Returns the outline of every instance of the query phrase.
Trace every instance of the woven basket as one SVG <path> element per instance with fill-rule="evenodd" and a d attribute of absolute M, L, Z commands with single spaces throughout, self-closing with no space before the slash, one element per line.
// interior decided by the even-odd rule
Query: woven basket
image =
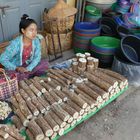
<path fill-rule="evenodd" d="M 62 51 L 65 51 L 71 49 L 72 39 L 72 31 L 66 34 L 60 34 L 60 39 L 61 43 Z M 53 44 L 51 34 L 50 33 L 46 33 L 46 40 L 48 40 L 48 53 L 50 54 L 54 54 Z M 54 39 L 55 51 L 56 53 L 60 53 L 59 43 L 58 39 L 58 35 L 57 34 L 53 34 Z"/>
<path fill-rule="evenodd" d="M 13 95 L 18 92 L 18 87 L 17 76 L 14 74 L 8 74 L 8 76 L 5 72 L 5 70 L 0 68 L 0 74 L 1 72 L 0 77 L 0 100 L 5 100 L 9 98 Z"/>
<path fill-rule="evenodd" d="M 58 0 L 58 1 L 54 7 L 49 10 L 48 13 L 46 13 L 44 12 L 43 16 L 45 24 L 44 26 L 45 30 L 49 33 L 51 33 L 52 30 L 53 33 L 57 33 L 59 31 L 59 33 L 66 33 L 66 32 L 71 30 L 73 26 L 74 22 L 74 15 L 76 14 L 77 10 L 76 8 L 72 7 L 64 2 L 64 0 Z M 57 30 L 58 27 L 58 31 Z"/>
<path fill-rule="evenodd" d="M 44 22 L 45 20 L 44 28 L 46 32 L 51 33 L 52 30 L 53 33 L 57 33 L 57 32 L 61 33 L 65 33 L 72 30 L 72 28 L 74 24 L 74 15 L 68 17 L 63 19 L 59 19 L 51 21 L 51 19 L 46 15 L 48 14 L 44 13 Z"/>

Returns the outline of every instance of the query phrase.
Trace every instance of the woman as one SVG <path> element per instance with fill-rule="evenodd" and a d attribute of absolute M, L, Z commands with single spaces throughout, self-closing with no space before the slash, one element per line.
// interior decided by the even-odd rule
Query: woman
<path fill-rule="evenodd" d="M 47 60 L 42 60 L 41 62 L 41 48 L 39 39 L 37 36 L 37 24 L 34 19 L 29 18 L 29 16 L 25 14 L 24 14 L 21 19 L 19 26 L 19 30 L 21 34 L 21 36 L 19 36 L 10 43 L 10 44 L 2 54 L 1 53 L 0 59 L 0 63 L 4 66 L 6 70 L 10 73 L 16 72 L 17 74 L 18 79 L 21 80 L 25 78 L 28 78 L 35 75 L 39 75 L 45 73 L 46 69 L 48 68 L 48 64 Z"/>

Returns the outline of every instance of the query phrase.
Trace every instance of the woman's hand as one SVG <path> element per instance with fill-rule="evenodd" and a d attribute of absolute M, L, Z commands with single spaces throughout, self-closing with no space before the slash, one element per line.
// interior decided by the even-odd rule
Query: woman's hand
<path fill-rule="evenodd" d="M 22 67 L 18 67 L 17 66 L 16 71 L 21 73 L 25 73 L 29 72 L 26 68 Z"/>

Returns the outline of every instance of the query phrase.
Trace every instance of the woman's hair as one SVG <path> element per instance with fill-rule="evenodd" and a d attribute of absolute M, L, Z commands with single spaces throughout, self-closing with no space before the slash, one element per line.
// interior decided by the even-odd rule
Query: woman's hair
<path fill-rule="evenodd" d="M 19 25 L 19 29 L 20 33 L 22 33 L 22 29 L 26 29 L 29 25 L 33 23 L 37 25 L 36 21 L 34 19 L 28 18 L 30 17 L 26 14 L 24 14 L 21 18 L 20 24 Z"/>

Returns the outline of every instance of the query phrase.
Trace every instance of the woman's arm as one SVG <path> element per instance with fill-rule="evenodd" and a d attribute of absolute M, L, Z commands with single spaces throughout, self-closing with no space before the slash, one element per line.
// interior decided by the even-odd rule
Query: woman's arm
<path fill-rule="evenodd" d="M 12 60 L 14 56 L 18 53 L 19 48 L 17 46 L 14 41 L 12 41 L 9 46 L 6 47 L 5 51 L 1 54 L 0 58 L 0 62 L 6 69 L 11 70 L 15 70 L 16 69 L 16 65 L 15 65 L 9 61 Z"/>

